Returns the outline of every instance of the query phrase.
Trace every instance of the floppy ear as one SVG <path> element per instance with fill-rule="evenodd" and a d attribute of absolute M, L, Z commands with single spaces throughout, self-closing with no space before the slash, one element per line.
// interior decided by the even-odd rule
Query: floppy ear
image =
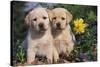
<path fill-rule="evenodd" d="M 27 15 L 26 15 L 25 19 L 25 23 L 28 25 L 30 25 L 31 19 L 31 15 L 34 10 L 35 9 L 31 9 Z"/>
<path fill-rule="evenodd" d="M 25 20 L 25 22 L 28 26 L 30 22 L 30 14 L 26 15 Z"/>
<path fill-rule="evenodd" d="M 67 22 L 67 24 L 71 21 L 73 17 L 71 13 L 67 10 L 66 10 Z"/>
<path fill-rule="evenodd" d="M 25 22 L 28 26 L 30 22 L 30 14 L 26 15 L 25 20 Z"/>
<path fill-rule="evenodd" d="M 50 21 L 52 21 L 52 15 L 53 17 L 52 10 L 48 9 L 47 9 L 46 10 L 49 16 Z"/>

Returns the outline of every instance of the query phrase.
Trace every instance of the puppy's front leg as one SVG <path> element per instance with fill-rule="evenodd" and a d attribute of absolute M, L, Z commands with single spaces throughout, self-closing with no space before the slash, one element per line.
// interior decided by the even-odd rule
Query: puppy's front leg
<path fill-rule="evenodd" d="M 68 42 L 70 43 L 66 43 L 68 44 L 67 49 L 67 56 L 69 56 L 69 55 L 74 48 L 74 42 L 72 41 Z"/>
<path fill-rule="evenodd" d="M 53 51 L 54 63 L 57 63 L 59 59 L 59 55 L 55 47 L 54 46 Z"/>
<path fill-rule="evenodd" d="M 35 52 L 32 48 L 28 48 L 27 53 L 27 63 L 29 64 L 33 64 L 31 63 L 35 61 Z"/>
<path fill-rule="evenodd" d="M 47 63 L 51 64 L 52 62 L 53 57 L 52 52 L 49 52 L 47 55 Z"/>

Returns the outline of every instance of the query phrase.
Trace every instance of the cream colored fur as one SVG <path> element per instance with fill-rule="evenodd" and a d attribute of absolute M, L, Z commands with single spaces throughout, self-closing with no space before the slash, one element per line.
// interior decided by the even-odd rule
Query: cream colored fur
<path fill-rule="evenodd" d="M 56 61 L 57 63 L 57 59 L 59 59 L 59 57 L 56 49 L 53 44 L 53 38 L 51 34 L 51 30 L 50 26 L 49 22 L 50 24 L 49 18 L 48 11 L 45 11 L 48 9 L 42 8 L 37 8 L 33 9 L 26 17 L 25 20 L 28 25 L 29 25 L 29 29 L 27 39 L 28 44 L 27 55 L 27 61 L 30 65 L 35 59 L 35 56 L 38 55 L 42 56 L 46 56 L 47 58 L 48 63 L 53 63 L 53 59 L 55 63 Z M 41 30 L 38 26 L 41 22 L 44 26 L 45 31 L 41 31 Z M 46 17 L 46 19 L 43 19 L 43 17 Z"/>
<path fill-rule="evenodd" d="M 52 20 L 51 24 L 52 28 L 52 33 L 54 38 L 55 44 L 54 44 L 59 54 L 59 55 L 63 53 L 64 54 L 67 56 L 69 56 L 69 55 L 73 49 L 74 45 L 73 37 L 75 39 L 73 34 L 71 34 L 71 29 L 69 23 L 72 19 L 72 14 L 67 10 L 63 8 L 56 8 L 51 11 L 52 12 L 51 16 Z M 60 29 L 61 30 L 57 29 L 57 25 L 55 24 L 60 23 Z"/>

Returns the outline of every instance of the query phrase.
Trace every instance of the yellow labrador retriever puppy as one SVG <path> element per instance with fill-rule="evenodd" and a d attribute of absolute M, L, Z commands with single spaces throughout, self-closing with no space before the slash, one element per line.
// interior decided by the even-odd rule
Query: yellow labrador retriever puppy
<path fill-rule="evenodd" d="M 27 46 L 28 46 L 27 51 L 27 61 L 30 65 L 34 60 L 35 62 L 35 58 L 38 56 L 39 57 L 45 57 L 47 58 L 47 62 L 50 63 L 54 62 L 53 61 L 53 57 L 54 59 L 54 60 L 56 63 L 58 58 L 59 60 L 58 56 L 59 57 L 55 47 L 54 48 L 53 42 L 53 38 L 51 34 L 50 24 L 49 17 L 47 9 L 43 8 L 36 8 L 34 9 L 30 12 L 29 13 L 26 17 L 25 20 L 28 25 L 29 25 L 29 29 L 27 39 L 27 43 L 28 41 Z"/>
<path fill-rule="evenodd" d="M 73 33 L 72 34 L 71 29 L 69 23 L 72 19 L 72 17 L 71 13 L 66 10 L 67 9 L 61 8 L 56 8 L 52 10 L 51 18 L 52 20 L 51 24 L 52 26 L 52 33 L 54 38 L 55 44 L 54 44 L 59 54 L 59 56 L 62 55 L 68 57 L 71 51 L 73 50 L 74 42 L 73 40 L 75 40 Z"/>

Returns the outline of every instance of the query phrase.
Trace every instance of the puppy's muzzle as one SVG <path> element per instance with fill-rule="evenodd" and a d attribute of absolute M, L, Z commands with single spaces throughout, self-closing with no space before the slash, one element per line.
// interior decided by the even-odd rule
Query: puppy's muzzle
<path fill-rule="evenodd" d="M 56 23 L 56 28 L 57 30 L 61 30 L 61 24 L 60 23 Z"/>
<path fill-rule="evenodd" d="M 60 24 L 60 23 L 56 23 L 56 25 L 59 29 L 61 25 Z"/>
<path fill-rule="evenodd" d="M 43 23 L 40 23 L 38 26 L 41 32 L 42 31 L 46 31 L 46 30 Z"/>

